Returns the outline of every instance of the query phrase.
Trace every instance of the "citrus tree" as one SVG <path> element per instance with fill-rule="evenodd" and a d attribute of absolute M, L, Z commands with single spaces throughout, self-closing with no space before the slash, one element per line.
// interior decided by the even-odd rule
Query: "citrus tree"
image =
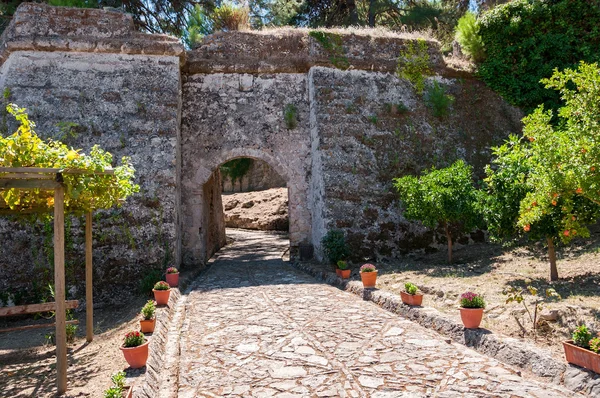
<path fill-rule="evenodd" d="M 406 176 L 394 179 L 394 185 L 398 192 L 404 207 L 404 217 L 409 220 L 421 221 L 424 225 L 430 228 L 443 227 L 448 245 L 448 263 L 452 262 L 453 233 L 468 232 L 478 225 L 479 217 L 476 208 L 476 190 L 473 184 L 472 173 L 472 167 L 460 160 L 449 167 L 442 169 L 431 169 L 419 177 L 411 176 Z"/>
<path fill-rule="evenodd" d="M 93 146 L 89 154 L 85 154 L 60 142 L 51 140 L 46 142 L 39 138 L 34 130 L 35 124 L 29 119 L 25 109 L 10 103 L 6 110 L 17 119 L 19 126 L 15 133 L 6 137 L 0 137 L 0 167 L 21 167 L 56 168 L 67 172 L 62 175 L 65 188 L 65 210 L 74 213 L 84 213 L 95 209 L 110 208 L 120 204 L 129 196 L 139 190 L 139 186 L 133 183 L 134 170 L 128 158 L 124 157 L 120 166 L 114 168 L 114 174 L 96 174 L 112 167 L 112 155 L 97 146 Z M 6 207 L 15 210 L 34 210 L 42 212 L 53 207 L 54 201 L 53 191 L 37 189 L 9 189 L 0 191 L 0 197 Z M 77 171 L 73 175 L 67 171 Z"/>
<path fill-rule="evenodd" d="M 551 78 L 541 80 L 545 87 L 558 90 L 565 105 L 558 110 L 558 123 L 553 123 L 553 112 L 541 106 L 523 120 L 524 126 L 523 138 L 511 137 L 506 144 L 494 150 L 496 157 L 487 171 L 487 188 L 482 207 L 490 232 L 497 237 L 506 236 L 517 230 L 535 240 L 546 239 L 550 263 L 550 281 L 558 280 L 555 250 L 555 245 L 559 240 L 567 244 L 576 236 L 589 237 L 587 225 L 595 223 L 600 215 L 600 117 L 600 69 L 597 64 L 587 64 L 582 62 L 577 69 L 566 69 L 562 72 L 555 70 Z"/>

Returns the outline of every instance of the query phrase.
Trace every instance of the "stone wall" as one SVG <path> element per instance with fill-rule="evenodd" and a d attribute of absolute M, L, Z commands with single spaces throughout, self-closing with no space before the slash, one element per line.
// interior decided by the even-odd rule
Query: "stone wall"
<path fill-rule="evenodd" d="M 222 193 L 246 192 L 266 190 L 272 188 L 279 188 L 287 186 L 285 181 L 267 162 L 256 159 L 251 163 L 247 172 L 241 177 L 234 181 L 228 176 L 222 176 Z"/>
<path fill-rule="evenodd" d="M 310 241 L 311 216 L 308 201 L 308 190 L 310 175 L 310 135 L 308 127 L 308 91 L 306 74 L 268 74 L 260 75 L 215 73 L 187 75 L 184 79 L 181 135 L 182 167 L 182 220 L 186 220 L 182 228 L 182 259 L 184 264 L 193 264 L 205 261 L 210 253 L 205 227 L 208 219 L 212 217 L 223 218 L 222 210 L 209 214 L 200 212 L 198 204 L 202 202 L 200 196 L 211 176 L 223 163 L 235 158 L 246 157 L 261 160 L 269 164 L 285 181 L 289 189 L 290 240 L 293 247 Z M 284 120 L 284 107 L 290 103 L 296 106 L 298 125 L 293 129 L 288 129 Z"/>
<path fill-rule="evenodd" d="M 455 99 L 448 116 L 443 118 L 434 117 L 422 96 L 417 94 L 410 83 L 389 74 L 363 71 L 343 71 L 315 66 L 310 72 L 311 127 L 313 140 L 312 200 L 313 204 L 313 241 L 320 252 L 319 241 L 328 229 L 340 229 L 345 232 L 355 259 L 379 259 L 383 257 L 395 257 L 412 249 L 424 249 L 445 244 L 443 235 L 426 229 L 419 224 L 405 221 L 392 185 L 393 178 L 409 174 L 417 174 L 432 166 L 445 167 L 461 157 L 474 166 L 477 175 L 482 175 L 484 165 L 489 162 L 491 145 L 501 143 L 509 134 L 520 131 L 520 112 L 503 101 L 481 83 L 472 79 L 450 79 L 439 76 L 429 79 L 439 81 Z M 461 238 L 458 243 L 467 243 L 470 239 L 482 239 L 481 233 Z"/>
<path fill-rule="evenodd" d="M 0 71 L 0 90 L 8 96 L 4 102 L 13 102 L 28 109 L 29 117 L 37 123 L 36 130 L 41 137 L 59 139 L 86 152 L 95 144 L 112 153 L 115 166 L 123 156 L 129 156 L 136 170 L 136 183 L 140 185 L 140 192 L 132 197 L 120 208 L 96 212 L 94 218 L 94 278 L 97 300 L 111 302 L 115 284 L 128 284 L 134 288 L 149 269 L 160 269 L 176 262 L 177 208 L 177 148 L 179 125 L 181 45 L 168 55 L 146 55 L 156 43 L 156 37 L 132 33 L 131 17 L 118 13 L 93 10 L 58 9 L 44 5 L 24 4 L 3 36 L 2 65 Z M 41 223 L 33 226 L 4 222 L 0 226 L 2 237 L 14 243 L 0 247 L 0 292 L 7 290 L 9 285 L 26 295 L 33 279 L 43 289 L 46 282 L 53 281 L 47 250 L 52 250 L 51 231 Z M 67 230 L 67 287 L 82 292 L 84 270 L 83 227 L 79 219 L 69 219 Z M 108 50 L 100 55 L 97 47 L 76 47 L 90 38 L 98 42 L 103 41 L 122 44 L 112 53 Z M 134 35 L 139 46 L 134 54 L 125 54 L 123 44 Z M 50 39 L 55 43 L 60 43 L 67 51 L 45 51 L 41 43 Z M 26 43 L 32 44 L 35 51 L 16 49 L 29 48 Z M 15 123 L 9 123 L 10 133 Z"/>

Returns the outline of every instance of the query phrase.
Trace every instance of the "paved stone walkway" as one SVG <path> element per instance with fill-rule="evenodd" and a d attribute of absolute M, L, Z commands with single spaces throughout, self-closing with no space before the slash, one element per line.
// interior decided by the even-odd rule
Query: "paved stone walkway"
<path fill-rule="evenodd" d="M 216 396 L 271 397 L 571 397 L 575 394 L 551 385 L 545 385 L 520 376 L 517 370 L 458 344 L 451 343 L 437 334 L 348 293 L 320 283 L 282 261 L 280 257 L 288 242 L 277 235 L 250 234 L 237 231 L 232 233 L 238 241 L 221 252 L 220 257 L 206 274 L 201 277 L 188 299 L 182 332 L 178 392 L 179 397 L 212 397 Z"/>

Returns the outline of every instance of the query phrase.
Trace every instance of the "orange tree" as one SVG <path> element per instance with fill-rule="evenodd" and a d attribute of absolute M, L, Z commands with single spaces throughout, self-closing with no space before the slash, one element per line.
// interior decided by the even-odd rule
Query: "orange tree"
<path fill-rule="evenodd" d="M 476 190 L 473 184 L 472 173 L 472 167 L 460 160 L 449 167 L 442 169 L 431 169 L 418 178 L 414 176 L 406 176 L 394 179 L 394 186 L 398 191 L 404 207 L 404 217 L 409 220 L 419 220 L 427 227 L 432 228 L 443 227 L 446 236 L 448 248 L 448 263 L 452 262 L 453 231 L 458 232 L 468 232 L 478 225 L 479 217 L 475 207 L 476 201 Z"/>
<path fill-rule="evenodd" d="M 550 281 L 558 280 L 555 251 L 555 244 L 559 241 L 567 244 L 576 236 L 589 237 L 588 225 L 596 222 L 600 214 L 600 71 L 597 64 L 587 64 L 582 62 L 577 69 L 566 69 L 562 72 L 555 70 L 552 77 L 541 81 L 546 87 L 558 90 L 565 105 L 558 110 L 558 123 L 552 124 L 553 113 L 541 106 L 523 120 L 524 124 L 523 138 L 513 136 L 503 146 L 493 149 L 496 157 L 486 171 L 487 192 L 482 195 L 481 207 L 492 237 L 501 237 L 524 234 L 535 240 L 546 239 L 550 263 Z"/>

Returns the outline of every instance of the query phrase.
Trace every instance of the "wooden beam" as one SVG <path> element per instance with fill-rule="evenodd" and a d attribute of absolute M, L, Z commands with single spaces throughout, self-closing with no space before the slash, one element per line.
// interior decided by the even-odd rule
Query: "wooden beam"
<path fill-rule="evenodd" d="M 0 167 L 0 173 L 44 173 L 53 174 L 59 173 L 68 174 L 87 174 L 110 175 L 114 175 L 114 169 L 110 168 L 107 168 L 103 171 L 92 171 L 80 169 L 71 169 L 49 168 L 23 167 Z"/>
<path fill-rule="evenodd" d="M 24 179 L 20 180 L 16 179 L 4 179 L 0 178 L 0 190 L 10 189 L 14 188 L 19 189 L 33 189 L 52 190 L 57 189 L 58 186 L 62 186 L 59 183 L 53 180 L 42 180 L 36 179 L 30 180 Z"/>
<path fill-rule="evenodd" d="M 47 303 L 33 304 L 16 306 L 6 307 L 0 307 L 0 317 L 9 316 L 28 314 L 32 314 L 42 312 L 56 311 L 56 302 L 49 302 Z M 78 304 L 79 304 L 77 300 L 70 300 L 65 302 L 65 309 L 72 309 L 77 308 Z"/>
<path fill-rule="evenodd" d="M 61 185 L 54 190 L 54 268 L 55 284 L 54 289 L 55 293 L 56 309 L 55 317 L 56 321 L 55 327 L 57 371 L 57 385 L 58 395 L 65 394 L 67 387 L 67 357 L 66 334 L 65 282 L 65 264 L 64 245 L 65 241 L 64 230 L 64 188 Z"/>
<path fill-rule="evenodd" d="M 25 173 L 2 173 L 0 176 L 3 179 L 40 179 L 44 180 L 46 179 L 51 180 L 55 180 L 56 176 L 55 174 L 47 174 Z"/>
<path fill-rule="evenodd" d="M 92 342 L 93 338 L 93 284 L 92 277 L 93 279 L 92 248 L 92 212 L 86 213 L 85 241 L 86 263 L 86 277 L 85 281 L 86 285 L 86 338 L 87 342 Z"/>
<path fill-rule="evenodd" d="M 0 333 L 7 332 L 18 331 L 34 329 L 51 327 L 55 326 L 55 323 L 47 323 L 43 324 L 29 325 L 24 326 L 8 328 L 0 329 Z M 65 322 L 67 323 L 65 324 L 77 324 L 80 322 L 77 320 L 70 320 Z"/>

